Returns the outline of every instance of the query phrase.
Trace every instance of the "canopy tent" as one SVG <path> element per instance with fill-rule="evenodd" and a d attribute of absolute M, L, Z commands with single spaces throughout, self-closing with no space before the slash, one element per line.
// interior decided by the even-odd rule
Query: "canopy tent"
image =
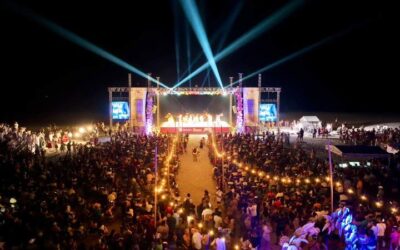
<path fill-rule="evenodd" d="M 341 145 L 331 145 L 331 152 L 343 158 L 358 159 L 363 159 L 384 158 L 389 157 L 389 154 L 384 150 L 377 146 L 363 146 Z M 328 150 L 328 144 L 324 147 Z"/>
<path fill-rule="evenodd" d="M 298 129 L 302 128 L 306 131 L 312 132 L 313 129 L 317 129 L 322 127 L 322 123 L 321 122 L 317 116 L 304 116 L 300 118 L 299 123 L 295 126 L 299 128 Z"/>

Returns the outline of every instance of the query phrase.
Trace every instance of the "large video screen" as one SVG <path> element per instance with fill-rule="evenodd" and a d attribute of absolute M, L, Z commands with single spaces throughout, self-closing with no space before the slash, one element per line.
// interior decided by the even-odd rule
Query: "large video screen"
<path fill-rule="evenodd" d="M 112 119 L 117 120 L 126 120 L 130 118 L 129 106 L 128 102 L 120 101 L 114 101 L 116 102 L 112 102 Z"/>
<path fill-rule="evenodd" d="M 188 113 L 191 114 L 202 114 L 207 113 L 212 115 L 215 120 L 215 115 L 222 114 L 221 119 L 223 121 L 229 121 L 229 96 L 215 95 L 167 95 L 165 96 L 160 96 L 160 103 L 161 121 L 165 120 L 165 116 L 169 114 L 176 116 L 180 114 L 184 115 Z"/>
<path fill-rule="evenodd" d="M 277 119 L 277 113 L 276 104 L 260 104 L 259 116 L 259 120 L 263 122 L 275 122 Z"/>

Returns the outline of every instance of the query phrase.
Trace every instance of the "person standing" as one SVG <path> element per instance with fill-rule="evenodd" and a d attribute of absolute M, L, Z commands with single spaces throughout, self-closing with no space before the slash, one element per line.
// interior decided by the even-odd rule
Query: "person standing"
<path fill-rule="evenodd" d="M 196 162 L 197 162 L 198 155 L 198 151 L 196 146 L 194 149 L 193 147 L 192 153 L 193 157 L 193 161 Z"/>
<path fill-rule="evenodd" d="M 226 250 L 226 245 L 225 238 L 223 236 L 222 232 L 219 232 L 218 235 L 219 236 L 215 239 L 214 240 L 211 244 L 211 246 L 215 246 L 215 249 L 218 250 Z"/>

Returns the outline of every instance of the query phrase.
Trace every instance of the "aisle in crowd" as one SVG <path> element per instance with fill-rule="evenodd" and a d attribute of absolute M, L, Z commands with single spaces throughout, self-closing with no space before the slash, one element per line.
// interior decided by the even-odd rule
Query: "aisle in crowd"
<path fill-rule="evenodd" d="M 216 205 L 215 196 L 216 188 L 216 184 L 213 177 L 213 167 L 208 157 L 209 149 L 206 144 L 207 135 L 189 135 L 186 144 L 186 152 L 180 156 L 180 166 L 179 173 L 177 177 L 177 181 L 181 194 L 185 194 L 190 193 L 193 201 L 196 205 L 200 203 L 204 193 L 204 190 L 208 190 L 211 195 L 211 203 L 214 207 Z"/>

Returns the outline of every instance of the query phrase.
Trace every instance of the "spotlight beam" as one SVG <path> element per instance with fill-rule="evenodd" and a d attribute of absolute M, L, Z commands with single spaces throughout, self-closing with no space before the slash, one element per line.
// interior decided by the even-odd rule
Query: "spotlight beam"
<path fill-rule="evenodd" d="M 187 70 L 190 75 L 191 72 L 191 48 L 190 31 L 189 26 L 187 22 L 185 24 L 185 32 L 186 46 L 187 64 Z M 191 88 L 191 78 L 189 81 L 190 86 Z"/>
<path fill-rule="evenodd" d="M 194 0 L 180 0 L 181 5 L 188 20 L 191 25 L 194 32 L 201 46 L 210 66 L 211 66 L 213 72 L 221 88 L 223 89 L 223 84 L 217 67 L 214 58 L 205 30 L 199 14 L 198 9 Z M 189 78 L 190 79 L 193 77 Z"/>
<path fill-rule="evenodd" d="M 70 31 L 47 19 L 41 16 L 26 8 L 22 8 L 13 3 L 9 5 L 13 10 L 22 15 L 30 19 L 49 30 L 56 34 L 77 45 L 87 50 L 92 52 L 97 55 L 126 69 L 146 79 L 149 79 L 153 82 L 170 90 L 173 89 L 149 76 L 145 73 L 121 59 L 101 48 L 87 40 Z"/>
<path fill-rule="evenodd" d="M 176 65 L 177 77 L 177 81 L 179 81 L 180 77 L 180 51 L 179 28 L 179 20 L 178 22 L 179 17 L 178 7 L 176 1 L 172 1 L 173 6 L 172 6 L 174 17 L 174 30 L 175 48 Z"/>
<path fill-rule="evenodd" d="M 255 76 L 263 72 L 270 70 L 287 62 L 305 54 L 327 43 L 331 42 L 331 41 L 344 35 L 350 31 L 350 29 L 330 36 L 323 39 L 304 48 L 297 51 L 278 60 L 264 67 L 259 69 L 248 75 L 242 78 L 242 82 L 243 81 L 250 78 Z M 239 83 L 239 81 L 236 81 L 231 84 L 230 84 L 225 87 L 231 87 Z"/>
<path fill-rule="evenodd" d="M 222 34 L 220 42 L 221 44 L 221 41 L 225 41 L 227 37 L 227 35 L 230 31 L 234 22 L 235 21 L 243 6 L 243 1 L 240 1 L 235 7 L 232 13 L 224 23 L 221 27 L 219 27 L 217 31 L 213 34 L 210 40 L 212 45 L 213 44 L 214 44 L 216 39 Z M 192 59 L 191 68 L 197 63 L 203 54 L 204 53 L 200 53 L 196 55 L 196 56 L 193 60 Z M 188 73 L 188 69 L 187 68 L 180 76 L 184 76 Z M 221 46 L 217 45 L 219 46 L 217 50 L 218 52 L 222 49 L 223 43 L 224 42 L 222 42 Z M 182 79 L 179 78 L 177 82 L 178 82 Z"/>
<path fill-rule="evenodd" d="M 276 12 L 271 16 L 265 19 L 260 23 L 254 27 L 249 31 L 233 42 L 229 45 L 223 50 L 214 57 L 215 63 L 222 59 L 231 54 L 248 43 L 256 38 L 273 27 L 286 18 L 298 8 L 303 2 L 303 0 L 294 0 L 289 3 Z M 209 67 L 209 62 L 206 62 L 201 66 L 189 75 L 179 82 L 172 87 L 173 89 L 179 86 L 203 71 Z"/>
<path fill-rule="evenodd" d="M 226 32 L 223 32 L 222 36 L 217 46 L 217 53 L 219 53 L 221 51 L 222 47 L 224 44 L 232 27 L 234 22 L 239 14 L 243 6 L 244 1 L 239 1 L 234 8 L 232 13 L 228 18 L 223 26 L 225 31 Z M 209 82 L 210 73 L 210 69 L 208 67 L 206 74 L 206 75 L 202 83 L 202 87 L 203 87 L 207 79 L 208 79 Z"/>

